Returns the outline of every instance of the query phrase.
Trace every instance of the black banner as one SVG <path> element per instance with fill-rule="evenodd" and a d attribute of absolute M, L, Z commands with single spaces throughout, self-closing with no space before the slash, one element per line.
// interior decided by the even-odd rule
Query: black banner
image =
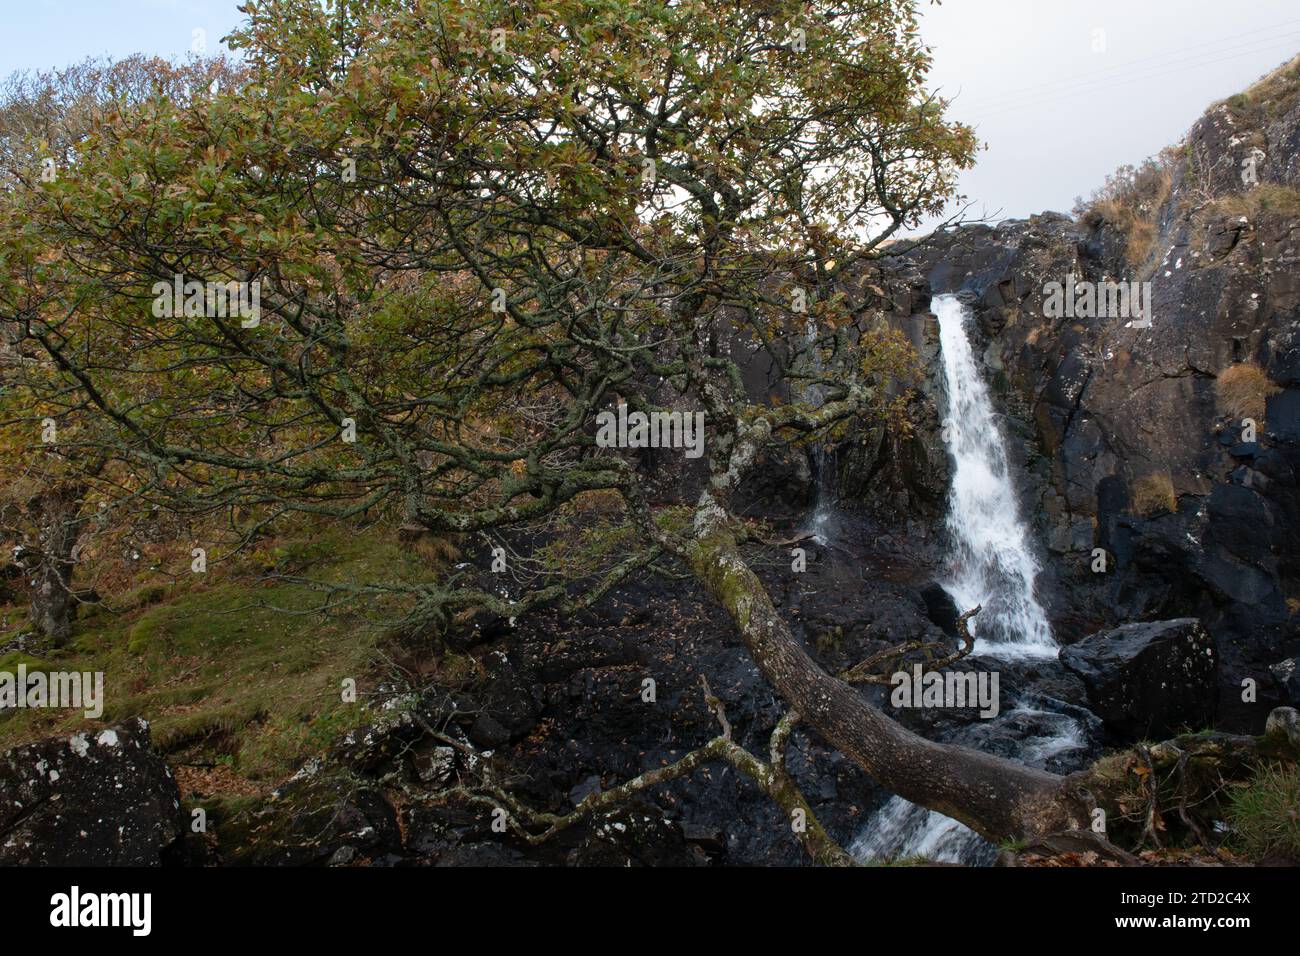
<path fill-rule="evenodd" d="M 665 920 L 689 919 L 701 937 L 768 932 L 785 922 L 806 932 L 823 920 L 827 931 L 849 920 L 942 939 L 978 928 L 982 935 L 1049 933 L 1062 940 L 1133 936 L 1179 939 L 1191 933 L 1226 941 L 1241 933 L 1284 931 L 1294 920 L 1296 870 L 1281 868 L 942 868 L 870 867 L 844 871 L 803 869 L 579 870 L 410 868 L 78 870 L 38 869 L 0 870 L 0 884 L 14 927 L 21 934 L 98 936 L 124 942 L 237 942 L 267 938 L 335 944 L 375 942 L 445 922 L 445 938 L 480 932 L 495 941 L 516 935 L 533 940 L 607 928 L 606 942 L 640 939 Z"/>

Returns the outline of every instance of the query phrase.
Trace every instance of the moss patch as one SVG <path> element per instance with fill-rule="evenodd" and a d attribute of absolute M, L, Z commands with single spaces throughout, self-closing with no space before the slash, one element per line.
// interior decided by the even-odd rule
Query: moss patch
<path fill-rule="evenodd" d="M 142 583 L 80 625 L 68 647 L 40 658 L 13 652 L 0 657 L 0 670 L 26 663 L 29 669 L 103 671 L 105 708 L 100 721 L 87 721 L 79 710 L 17 710 L 0 717 L 0 749 L 41 737 L 98 726 L 136 714 L 151 721 L 155 745 L 179 760 L 205 764 L 222 761 L 242 778 L 270 783 L 283 777 L 346 730 L 366 720 L 365 691 L 376 682 L 376 650 L 387 632 L 384 622 L 401 611 L 398 599 L 374 600 L 323 613 L 324 591 L 264 573 L 269 569 L 332 582 L 433 578 L 433 570 L 392 536 L 376 529 L 362 534 L 341 530 L 277 543 L 236 564 L 213 568 L 198 581 Z M 342 701 L 342 682 L 349 677 L 357 682 L 358 702 Z"/>

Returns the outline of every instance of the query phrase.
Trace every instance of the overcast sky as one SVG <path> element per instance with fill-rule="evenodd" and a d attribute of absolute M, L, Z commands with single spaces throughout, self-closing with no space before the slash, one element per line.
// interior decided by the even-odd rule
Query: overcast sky
<path fill-rule="evenodd" d="M 1300 49 L 1300 5 L 1293 0 L 948 0 L 940 6 L 921 0 L 924 39 L 934 48 L 933 84 L 955 98 L 954 116 L 975 124 L 986 149 L 961 184 L 979 214 L 1022 217 L 1048 208 L 1068 212 L 1076 196 L 1091 193 L 1117 165 L 1137 162 L 1178 139 L 1211 102 L 1237 92 Z M 211 53 L 240 19 L 237 0 L 2 0 L 4 25 L 0 35 L 0 72 L 67 65 L 91 55 L 123 56 L 135 52 L 184 57 L 199 35 Z"/>
<path fill-rule="evenodd" d="M 951 114 L 975 125 L 986 150 L 962 181 L 963 192 L 977 205 L 973 211 L 1018 218 L 1050 208 L 1068 213 L 1076 196 L 1089 194 L 1118 166 L 1139 161 L 1178 141 L 1209 104 L 1239 91 L 1300 50 L 1300 5 L 1292 0 L 948 0 L 940 6 L 923 5 L 923 36 L 933 49 L 932 84 L 956 99 Z"/>

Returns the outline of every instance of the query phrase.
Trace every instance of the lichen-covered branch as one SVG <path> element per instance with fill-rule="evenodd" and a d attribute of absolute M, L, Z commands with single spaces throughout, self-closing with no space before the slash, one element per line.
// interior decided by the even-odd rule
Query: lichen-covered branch
<path fill-rule="evenodd" d="M 908 653 L 940 651 L 945 650 L 945 645 L 937 642 L 921 641 L 910 641 L 878 652 L 842 672 L 838 677 L 847 683 L 867 683 L 886 684 L 890 682 L 891 674 L 879 671 L 881 664 L 892 664 Z M 974 639 L 969 629 L 969 619 L 980 612 L 982 606 L 978 605 L 958 616 L 956 626 L 961 643 L 959 647 L 945 656 L 928 662 L 930 668 L 936 670 L 949 666 L 972 653 L 974 649 Z"/>
<path fill-rule="evenodd" d="M 513 832 L 530 845 L 541 845 L 564 831 L 621 807 L 638 794 L 687 777 L 702 766 L 722 760 L 751 780 L 782 809 L 784 817 L 814 863 L 837 866 L 855 865 L 853 859 L 826 831 L 792 777 L 785 771 L 783 753 L 798 716 L 790 712 L 783 716 L 772 732 L 770 748 L 771 762 L 766 764 L 731 739 L 731 727 L 721 703 L 702 680 L 707 705 L 721 725 L 721 733 L 673 763 L 646 772 L 609 789 L 588 795 L 575 809 L 562 815 L 529 807 L 504 788 L 490 779 L 490 772 L 485 769 L 483 779 L 475 783 L 464 783 L 431 793 L 407 790 L 408 796 L 424 802 L 444 803 L 460 801 L 492 812 L 501 811 Z M 465 743 L 440 736 L 464 751 Z M 475 754 L 475 762 L 482 764 L 482 758 Z"/>

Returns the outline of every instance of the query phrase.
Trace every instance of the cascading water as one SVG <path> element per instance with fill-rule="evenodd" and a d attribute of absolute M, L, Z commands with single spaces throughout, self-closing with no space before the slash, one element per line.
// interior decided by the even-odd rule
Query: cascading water
<path fill-rule="evenodd" d="M 894 795 L 889 799 L 858 834 L 849 849 L 851 856 L 862 861 L 919 857 L 942 862 L 984 865 L 992 863 L 996 856 L 996 849 L 968 827 L 937 812 L 920 807 Z M 1043 727 L 1043 733 L 1023 738 L 1017 759 L 1029 765 L 1040 767 L 1053 757 L 1085 745 L 1080 723 L 1072 716 L 1020 706 L 1004 715 L 1010 720 L 1029 716 Z M 978 748 L 978 740 L 972 739 L 970 734 L 959 734 L 952 742 Z"/>
<path fill-rule="evenodd" d="M 819 442 L 813 448 L 815 492 L 814 508 L 807 524 L 806 530 L 818 544 L 827 544 L 831 531 L 834 493 L 831 478 L 831 467 L 825 445 Z M 817 347 L 817 326 L 810 316 L 805 329 L 805 342 L 810 354 L 809 367 L 815 374 L 823 371 L 823 365 Z M 823 398 L 821 385 L 811 384 L 805 389 L 804 398 L 814 406 L 820 406 Z"/>
<path fill-rule="evenodd" d="M 983 606 L 972 628 L 978 653 L 1008 660 L 1054 656 L 1057 650 L 1047 617 L 1033 590 L 1039 567 L 1016 499 L 1005 444 L 987 388 L 981 377 L 967 333 L 968 309 L 952 295 L 935 297 L 931 307 L 938 320 L 945 387 L 944 440 L 953 461 L 947 520 L 951 549 L 945 586 L 960 610 Z M 969 828 L 940 814 L 894 796 L 869 820 L 850 848 L 857 860 L 916 857 L 973 864 L 990 863 L 996 851 Z M 1083 746 L 1081 727 L 1073 717 L 1022 706 L 1003 712 L 1001 720 L 1026 720 L 1038 730 L 1021 737 L 1019 759 L 1037 767 L 1058 754 Z M 978 747 L 980 727 L 976 724 L 952 741 Z"/>
<path fill-rule="evenodd" d="M 953 462 L 946 523 L 952 540 L 948 579 L 943 584 L 961 611 L 982 604 L 983 610 L 972 622 L 977 652 L 1005 656 L 1055 656 L 1057 650 L 1047 618 L 1034 593 L 1034 581 L 1041 568 L 1029 544 L 1029 533 L 1021 518 L 1009 467 L 1005 444 L 987 388 L 979 372 L 966 330 L 969 311 L 956 297 L 945 295 L 935 298 L 932 308 L 938 320 L 946 397 L 943 436 Z"/>
<path fill-rule="evenodd" d="M 832 486 L 832 468 L 826 448 L 820 444 L 814 449 L 815 493 L 816 497 L 813 510 L 807 524 L 806 530 L 818 544 L 825 545 L 829 543 L 832 531 L 832 522 L 834 510 L 834 492 Z"/>

